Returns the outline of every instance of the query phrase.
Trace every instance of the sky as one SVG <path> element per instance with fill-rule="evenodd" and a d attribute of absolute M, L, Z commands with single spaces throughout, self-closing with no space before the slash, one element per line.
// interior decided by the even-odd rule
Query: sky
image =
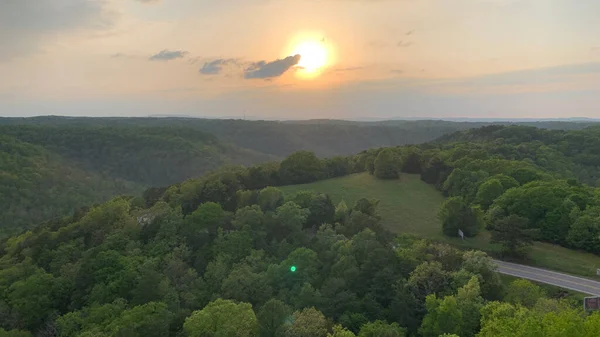
<path fill-rule="evenodd" d="M 600 117 L 600 0 L 212 0 L 0 0 L 0 116 L 66 115 L 71 116 L 123 116 L 184 115 L 202 117 L 242 117 L 277 119 L 340 118 L 539 118 Z"/>

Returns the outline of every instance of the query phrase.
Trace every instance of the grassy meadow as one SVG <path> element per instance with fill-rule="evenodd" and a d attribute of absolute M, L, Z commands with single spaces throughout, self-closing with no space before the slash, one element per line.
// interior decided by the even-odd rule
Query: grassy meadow
<path fill-rule="evenodd" d="M 384 226 L 395 233 L 408 233 L 433 240 L 445 242 L 466 249 L 479 249 L 494 255 L 498 253 L 500 246 L 489 243 L 489 232 L 484 232 L 476 237 L 463 240 L 444 236 L 441 231 L 441 224 L 437 216 L 438 211 L 445 198 L 432 186 L 421 181 L 418 175 L 403 174 L 398 180 L 379 180 L 366 173 L 362 173 L 339 178 L 320 181 L 314 183 L 281 187 L 286 195 L 292 195 L 303 190 L 311 190 L 328 194 L 336 204 L 344 200 L 350 208 L 359 198 L 371 198 L 379 200 L 378 210 L 382 218 L 382 222 Z M 589 253 L 581 252 L 546 243 L 536 242 L 532 248 L 528 264 L 576 275 L 596 276 L 596 268 L 600 268 L 600 257 Z"/>

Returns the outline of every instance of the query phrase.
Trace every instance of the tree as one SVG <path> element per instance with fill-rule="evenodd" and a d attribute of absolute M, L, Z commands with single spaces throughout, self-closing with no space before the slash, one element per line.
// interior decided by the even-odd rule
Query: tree
<path fill-rule="evenodd" d="M 356 337 L 354 333 L 350 330 L 346 329 L 340 325 L 335 325 L 333 328 L 333 332 L 327 334 L 327 337 Z"/>
<path fill-rule="evenodd" d="M 504 193 L 504 188 L 501 182 L 497 179 L 488 179 L 479 186 L 475 199 L 475 203 L 481 205 L 482 209 L 487 210 L 494 200 Z"/>
<path fill-rule="evenodd" d="M 152 263 L 146 262 L 141 268 L 140 276 L 135 287 L 131 292 L 133 296 L 132 299 L 132 304 L 140 305 L 148 302 L 164 300 L 163 299 L 168 290 L 168 281 L 165 276 L 156 271 Z"/>
<path fill-rule="evenodd" d="M 269 299 L 260 309 L 257 316 L 259 325 L 260 335 L 262 337 L 275 337 L 279 335 L 280 328 L 289 318 L 292 312 L 291 308 L 282 301 L 275 299 Z"/>
<path fill-rule="evenodd" d="M 541 177 L 540 172 L 532 168 L 525 168 L 521 167 L 521 168 L 514 169 L 513 171 L 509 172 L 509 176 L 513 177 L 519 184 L 523 185 L 527 183 L 532 181 L 537 180 Z"/>
<path fill-rule="evenodd" d="M 417 174 L 421 173 L 421 156 L 418 148 L 414 147 L 411 147 L 403 153 L 402 160 L 402 172 L 413 174 Z"/>
<path fill-rule="evenodd" d="M 284 203 L 284 196 L 282 191 L 278 188 L 269 186 L 261 190 L 259 193 L 257 202 L 263 211 L 273 211 Z"/>
<path fill-rule="evenodd" d="M 337 222 L 344 224 L 350 212 L 348 207 L 344 200 L 342 200 L 336 207 L 335 212 L 335 216 L 334 220 Z"/>
<path fill-rule="evenodd" d="M 292 319 L 292 323 L 286 326 L 284 336 L 287 337 L 326 337 L 327 333 L 327 321 L 323 314 L 313 307 L 309 308 L 306 308 L 301 311 L 294 312 Z"/>
<path fill-rule="evenodd" d="M 352 209 L 354 211 L 359 211 L 367 215 L 372 216 L 376 216 L 377 206 L 379 204 L 379 200 L 372 199 L 360 198 L 355 203 Z"/>
<path fill-rule="evenodd" d="M 582 315 L 581 311 L 558 303 L 554 301 L 555 306 L 548 303 L 543 306 L 546 307 L 550 305 L 561 308 L 557 310 L 531 309 L 524 307 L 501 302 L 491 302 L 482 308 L 481 330 L 477 336 L 484 337 L 535 336 L 553 337 L 572 336 L 597 336 L 600 331 L 600 323 L 598 312 L 588 316 Z"/>
<path fill-rule="evenodd" d="M 447 178 L 443 185 L 443 191 L 449 196 L 454 197 L 456 196 L 463 197 L 466 201 L 471 202 L 475 197 L 479 184 L 486 179 L 490 175 L 486 172 L 481 170 L 477 171 L 472 171 L 459 168 L 455 168 Z"/>
<path fill-rule="evenodd" d="M 6 294 L 9 304 L 22 322 L 22 326 L 32 331 L 40 327 L 43 322 L 53 309 L 53 288 L 55 284 L 55 280 L 51 275 L 40 270 L 28 277 L 17 281 L 11 284 Z"/>
<path fill-rule="evenodd" d="M 1 328 L 0 329 L 0 337 L 32 337 L 32 335 L 31 333 L 27 331 L 19 330 L 14 329 L 14 330 L 7 331 Z"/>
<path fill-rule="evenodd" d="M 265 232 L 264 223 L 265 221 L 264 214 L 261 209 L 258 205 L 253 205 L 241 208 L 236 211 L 232 224 L 233 228 L 238 229 L 243 229 L 248 228 L 254 231 L 259 232 Z"/>
<path fill-rule="evenodd" d="M 283 282 L 291 288 L 293 285 L 302 285 L 306 282 L 310 284 L 319 278 L 320 261 L 319 261 L 317 253 L 310 249 L 302 247 L 303 248 L 298 248 L 291 252 L 286 259 L 279 264 L 277 272 L 279 277 L 283 276 Z M 291 272 L 290 271 L 291 266 L 296 267 L 295 271 Z M 284 284 L 280 284 L 281 287 Z"/>
<path fill-rule="evenodd" d="M 302 208 L 295 203 L 290 201 L 277 208 L 274 218 L 276 227 L 270 231 L 277 237 L 280 238 L 301 232 L 308 218 L 310 211 Z"/>
<path fill-rule="evenodd" d="M 498 300 L 502 298 L 504 290 L 503 284 L 496 270 L 496 266 L 494 263 L 492 258 L 485 253 L 480 251 L 468 251 L 463 254 L 463 259 L 462 268 L 470 273 L 478 277 L 481 290 L 482 297 L 488 300 Z"/>
<path fill-rule="evenodd" d="M 533 241 L 537 233 L 537 230 L 527 228 L 528 221 L 527 219 L 514 214 L 495 220 L 489 227 L 492 243 L 498 243 L 502 245 L 502 254 L 508 257 L 521 258 L 525 257 L 527 253 L 527 248 L 533 244 Z"/>
<path fill-rule="evenodd" d="M 305 151 L 298 151 L 289 156 L 281 162 L 279 170 L 279 175 L 284 184 L 300 184 L 312 182 L 320 179 L 325 176 L 324 171 L 323 163 L 317 158 L 313 152 Z"/>
<path fill-rule="evenodd" d="M 511 282 L 507 290 L 504 300 L 509 303 L 518 304 L 531 308 L 537 303 L 540 298 L 544 298 L 546 294 L 543 289 L 527 280 L 522 279 L 518 279 L 512 282 Z"/>
<path fill-rule="evenodd" d="M 575 219 L 569 230 L 567 238 L 567 243 L 573 247 L 595 253 L 600 252 L 600 207 L 592 207 L 582 212 L 580 211 L 573 212 L 571 217 Z"/>
<path fill-rule="evenodd" d="M 192 233 L 202 231 L 204 230 L 213 235 L 217 234 L 217 230 L 222 224 L 225 214 L 220 204 L 212 202 L 208 202 L 200 205 L 193 213 L 186 217 L 187 232 Z"/>
<path fill-rule="evenodd" d="M 347 175 L 352 172 L 350 163 L 349 158 L 340 156 L 335 156 L 337 157 L 328 158 L 323 161 L 324 165 L 324 169 L 328 178 L 338 177 Z"/>
<path fill-rule="evenodd" d="M 446 296 L 443 300 L 438 298 L 433 294 L 427 296 L 426 301 L 427 314 L 423 320 L 419 330 L 422 336 L 427 337 L 436 337 L 446 333 L 449 334 L 455 334 L 466 337 L 473 337 L 479 329 L 479 324 L 480 310 L 483 305 L 483 300 L 480 295 L 479 283 L 477 277 L 473 276 L 466 285 L 460 288 L 456 296 Z"/>
<path fill-rule="evenodd" d="M 432 262 L 424 262 L 418 266 L 412 271 L 408 280 L 408 285 L 413 291 L 417 297 L 423 299 L 430 294 L 443 294 L 449 289 L 449 276 L 447 272 L 443 270 L 441 264 L 436 261 Z"/>
<path fill-rule="evenodd" d="M 223 296 L 227 298 L 242 302 L 247 302 L 256 305 L 264 303 L 272 295 L 272 289 L 268 283 L 264 274 L 260 274 L 253 272 L 251 268 L 247 265 L 242 264 L 235 267 L 223 282 L 221 288 Z"/>
<path fill-rule="evenodd" d="M 444 202 L 438 214 L 438 216 L 442 223 L 443 233 L 448 236 L 457 237 L 459 228 L 463 232 L 465 236 L 470 237 L 476 236 L 481 228 L 483 227 L 483 215 L 481 211 L 468 205 L 464 199 L 459 197 L 451 197 Z"/>
<path fill-rule="evenodd" d="M 443 300 L 436 297 L 434 293 L 426 296 L 426 303 L 427 313 L 422 322 L 421 327 L 419 330 L 420 334 L 425 337 L 436 337 L 444 333 L 458 334 L 460 331 L 460 322 L 462 318 L 461 312 L 458 306 L 457 299 L 453 296 L 446 296 Z"/>
<path fill-rule="evenodd" d="M 405 330 L 396 323 L 389 324 L 381 320 L 377 320 L 377 321 L 369 323 L 364 324 L 361 328 L 358 337 L 404 337 L 406 334 Z"/>
<path fill-rule="evenodd" d="M 458 289 L 456 297 L 459 309 L 461 311 L 460 330 L 459 335 L 465 337 L 471 337 L 476 335 L 480 327 L 480 311 L 483 306 L 484 301 L 481 295 L 480 285 L 477 276 L 473 276 L 466 285 Z"/>
<path fill-rule="evenodd" d="M 400 158 L 396 150 L 391 148 L 385 148 L 379 152 L 374 162 L 374 174 L 376 178 L 383 179 L 396 179 L 399 177 L 399 173 L 402 167 L 402 163 Z"/>
<path fill-rule="evenodd" d="M 310 191 L 302 191 L 297 193 L 293 200 L 297 204 L 301 207 L 310 211 L 310 213 L 307 219 L 307 225 L 312 226 L 320 226 L 327 223 L 330 224 L 334 221 L 335 215 L 335 207 L 331 199 L 328 195 L 321 193 L 317 193 Z"/>
<path fill-rule="evenodd" d="M 165 303 L 159 302 L 150 302 L 122 312 L 119 318 L 113 321 L 107 326 L 106 330 L 114 336 L 149 337 L 161 337 L 169 334 L 169 326 L 173 314 L 169 312 Z"/>
<path fill-rule="evenodd" d="M 369 322 L 367 318 L 364 314 L 356 312 L 346 312 L 340 316 L 339 321 L 341 324 L 349 329 L 354 333 L 359 333 L 361 327 L 365 324 Z"/>
<path fill-rule="evenodd" d="M 437 156 L 434 156 L 424 163 L 421 169 L 421 180 L 427 183 L 435 185 L 439 189 L 440 189 L 450 173 L 452 172 L 452 167 L 445 163 L 442 159 Z"/>
<path fill-rule="evenodd" d="M 253 240 L 249 229 L 226 232 L 219 228 L 218 234 L 213 243 L 213 247 L 214 255 L 221 255 L 225 257 L 228 262 L 236 262 L 249 255 L 253 245 Z"/>
<path fill-rule="evenodd" d="M 495 179 L 499 181 L 502 185 L 505 191 L 506 190 L 507 190 L 514 187 L 518 187 L 519 186 L 519 182 L 512 177 L 508 176 L 504 174 L 498 174 L 491 177 L 489 178 L 491 179 Z"/>
<path fill-rule="evenodd" d="M 202 337 L 206 336 L 221 337 L 236 336 L 245 337 L 258 336 L 258 322 L 250 304 L 246 303 L 236 303 L 230 300 L 217 299 L 206 306 L 201 310 L 193 312 L 185 321 L 183 328 L 189 337 Z"/>

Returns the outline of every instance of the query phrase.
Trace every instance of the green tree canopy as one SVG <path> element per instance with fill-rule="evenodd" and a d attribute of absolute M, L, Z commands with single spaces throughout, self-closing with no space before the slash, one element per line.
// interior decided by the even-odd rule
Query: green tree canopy
<path fill-rule="evenodd" d="M 323 163 L 317 158 L 313 152 L 305 151 L 299 151 L 292 154 L 282 161 L 280 165 L 279 174 L 280 178 L 287 184 L 297 184 L 308 183 L 319 179 L 324 176 L 324 170 Z"/>
<path fill-rule="evenodd" d="M 376 158 L 374 162 L 374 174 L 376 178 L 383 179 L 397 179 L 402 168 L 402 163 L 401 158 L 395 149 L 391 148 L 387 148 L 380 151 Z"/>
<path fill-rule="evenodd" d="M 491 242 L 496 243 L 500 243 L 502 246 L 502 252 L 505 256 L 517 258 L 523 258 L 527 253 L 527 248 L 533 244 L 533 240 L 537 234 L 537 230 L 528 228 L 528 219 L 513 214 L 512 215 L 498 219 L 488 226 L 491 234 Z"/>
<path fill-rule="evenodd" d="M 193 312 L 185 321 L 183 327 L 188 336 L 193 337 L 202 337 L 206 336 L 221 337 L 237 336 L 246 337 L 258 336 L 258 322 L 250 304 L 246 303 L 236 303 L 230 300 L 217 299 L 209 304 L 201 310 Z"/>
<path fill-rule="evenodd" d="M 381 320 L 377 320 L 377 321 L 364 324 L 361 328 L 358 337 L 404 337 L 406 334 L 405 330 L 396 323 L 389 324 Z"/>
<path fill-rule="evenodd" d="M 438 215 L 442 223 L 442 230 L 445 235 L 450 236 L 457 237 L 459 228 L 463 232 L 465 236 L 470 237 L 477 235 L 483 226 L 483 215 L 480 210 L 470 206 L 462 197 L 451 197 L 444 202 L 440 210 Z"/>

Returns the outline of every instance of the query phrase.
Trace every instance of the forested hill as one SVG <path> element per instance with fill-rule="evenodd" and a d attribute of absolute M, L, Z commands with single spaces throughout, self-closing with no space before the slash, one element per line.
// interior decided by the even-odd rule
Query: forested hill
<path fill-rule="evenodd" d="M 139 192 L 141 186 L 125 181 L 117 179 L 108 179 L 100 174 L 84 170 L 79 168 L 55 153 L 51 152 L 40 146 L 23 142 L 5 135 L 0 135 L 0 234 L 24 226 L 31 226 L 40 221 L 67 214 L 79 207 L 106 200 L 115 194 Z"/>
<path fill-rule="evenodd" d="M 276 159 L 276 157 L 237 147 L 220 141 L 214 135 L 183 127 L 174 128 L 165 126 L 150 127 L 136 126 L 112 126 L 108 127 L 86 126 L 0 126 L 0 134 L 12 137 L 20 141 L 41 146 L 50 151 L 58 154 L 87 170 L 98 172 L 111 177 L 127 180 L 147 186 L 165 186 L 199 175 L 226 164 L 242 164 L 247 165 Z"/>
<path fill-rule="evenodd" d="M 121 194 L 139 195 L 146 187 L 169 185 L 207 172 L 227 164 L 252 164 L 271 160 L 275 157 L 221 142 L 215 136 L 186 128 L 120 126 L 112 127 L 78 126 L 1 125 L 0 133 L 0 232 L 33 225 L 37 222 L 68 214 L 80 207 L 104 201 L 113 196 Z"/>
<path fill-rule="evenodd" d="M 470 143 L 485 151 L 491 156 L 496 156 L 503 159 L 528 161 L 544 169 L 558 173 L 564 177 L 574 177 L 593 186 L 600 186 L 600 133 L 600 126 L 594 125 L 581 130 L 551 130 L 520 126 L 501 126 L 493 125 L 445 135 L 437 139 L 434 143 L 449 147 L 466 146 Z"/>
<path fill-rule="evenodd" d="M 5 141 L 3 155 L 5 159 L 0 165 L 3 178 L 0 182 L 1 200 L 6 207 L 0 210 L 0 230 L 9 226 L 30 225 L 56 215 L 63 215 L 77 207 L 104 200 L 111 195 L 124 194 L 139 194 L 144 188 L 173 184 L 228 164 L 251 164 L 279 159 L 299 150 L 311 150 L 320 157 L 354 154 L 366 149 L 431 141 L 445 134 L 480 126 L 485 123 L 451 122 L 430 120 L 416 121 L 361 122 L 326 120 L 273 122 L 269 121 L 221 120 L 186 118 L 93 118 L 37 117 L 33 118 L 0 118 L 0 134 L 12 141 Z M 591 154 L 579 154 L 576 147 L 568 157 L 560 154 L 537 164 L 567 170 L 587 183 L 597 179 Z M 552 128 L 579 129 L 591 124 L 571 122 L 538 122 L 540 126 Z M 582 134 L 591 131 L 549 131 L 531 129 L 531 136 L 526 132 L 524 137 L 531 137 L 537 133 L 541 135 Z M 25 151 L 8 148 L 13 146 L 29 148 Z M 532 148 L 544 143 L 537 142 L 527 147 Z M 524 156 L 522 150 L 513 156 Z M 551 146 L 552 138 L 543 150 Z M 453 137 L 467 137 L 468 133 Z"/>
<path fill-rule="evenodd" d="M 523 280 L 504 285 L 494 270 L 493 260 L 481 251 L 462 251 L 447 245 L 408 236 L 394 237 L 381 226 L 377 201 L 362 198 L 347 206 L 343 201 L 336 206 L 326 194 L 305 191 L 289 197 L 273 185 L 297 184 L 369 170 L 376 174 L 418 169 L 425 177 L 448 177 L 447 170 L 429 155 L 439 155 L 449 163 L 465 152 L 438 149 L 425 144 L 421 153 L 414 147 L 396 148 L 403 161 L 389 155 L 392 149 L 367 151 L 355 156 L 321 160 L 308 151 L 297 152 L 281 162 L 248 167 L 231 167 L 163 189 L 151 189 L 141 197 L 121 197 L 61 219 L 55 219 L 22 234 L 0 241 L 0 336 L 22 337 L 41 336 L 78 337 L 94 336 L 163 337 L 239 336 L 316 337 L 394 337 L 421 336 L 425 337 L 600 336 L 600 314 L 584 314 L 580 302 L 554 298 L 539 287 Z"/>
<path fill-rule="evenodd" d="M 329 157 L 339 155 L 351 155 L 370 148 L 422 143 L 431 141 L 445 134 L 491 124 L 511 124 L 507 122 L 494 123 L 490 122 L 452 122 L 437 120 L 406 121 L 402 120 L 371 122 L 362 122 L 331 120 L 285 121 L 259 121 L 224 119 L 178 118 L 106 118 L 60 117 L 46 117 L 22 118 L 0 118 L 0 124 L 12 125 L 17 124 L 89 126 L 119 126 L 189 128 L 212 134 L 222 141 L 228 141 L 240 147 L 280 157 L 284 157 L 298 150 L 310 150 L 320 157 Z M 580 129 L 592 124 L 580 122 L 523 122 L 522 124 L 551 129 Z"/>
<path fill-rule="evenodd" d="M 186 128 L 211 134 L 223 141 L 227 141 L 240 147 L 280 157 L 284 157 L 298 150 L 311 150 L 320 157 L 329 157 L 339 155 L 350 155 L 369 148 L 427 142 L 445 134 L 475 126 L 468 123 L 451 123 L 447 122 L 437 123 L 428 121 L 399 123 L 390 126 L 372 123 L 324 123 L 319 120 L 305 123 L 267 121 L 254 121 L 223 119 L 177 118 L 79 118 L 57 117 L 38 117 L 34 118 L 0 118 L 0 124 L 10 124 L 56 125 L 80 127 L 85 126 L 124 126 L 147 127 Z"/>

